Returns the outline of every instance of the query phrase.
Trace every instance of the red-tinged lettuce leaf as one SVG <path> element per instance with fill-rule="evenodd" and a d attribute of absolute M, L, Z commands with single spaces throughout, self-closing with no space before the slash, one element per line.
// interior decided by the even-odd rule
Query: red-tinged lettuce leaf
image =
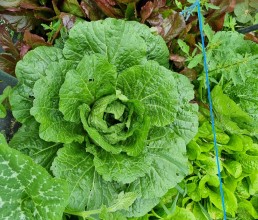
<path fill-rule="evenodd" d="M 158 28 L 159 33 L 167 43 L 177 36 L 184 30 L 185 26 L 185 22 L 183 16 L 182 16 L 177 12 L 170 9 L 162 8 L 164 9 L 161 9 L 157 12 L 152 13 L 152 14 L 147 20 L 147 22 L 151 24 L 153 26 Z"/>
<path fill-rule="evenodd" d="M 245 38 L 243 39 L 247 40 L 250 40 L 258 44 L 258 38 L 252 34 L 250 33 L 246 34 L 245 33 Z"/>
<path fill-rule="evenodd" d="M 49 13 L 53 13 L 53 10 L 51 8 L 44 6 L 43 6 L 38 3 L 36 2 L 38 1 L 28 0 L 22 0 L 19 6 L 22 8 L 27 9 L 35 10 L 40 11 L 45 11 Z"/>
<path fill-rule="evenodd" d="M 116 7 L 115 6 L 115 1 L 111 0 L 95 0 L 95 1 L 97 5 L 103 12 L 106 16 L 116 18 L 120 18 L 124 17 L 123 13 L 122 13 L 121 9 L 120 9 Z"/>
<path fill-rule="evenodd" d="M 40 35 L 33 34 L 28 31 L 28 30 L 25 30 L 23 40 L 29 47 L 34 49 L 35 48 L 38 46 L 50 46 L 50 44 L 46 42 L 44 38 L 39 36 Z"/>
<path fill-rule="evenodd" d="M 0 16 L 0 20 L 1 19 L 5 20 L 9 27 L 15 31 L 18 32 L 24 32 L 26 29 L 31 30 L 36 26 L 40 24 L 40 22 L 37 18 L 36 20 L 33 11 L 29 11 L 24 9 L 19 9 L 21 10 L 13 11 L 5 11 L 1 12 Z"/>
<path fill-rule="evenodd" d="M 223 27 L 225 14 L 228 12 L 232 12 L 233 11 L 236 4 L 236 0 L 211 0 L 210 3 L 219 7 L 221 9 L 213 10 L 209 11 L 209 15 L 208 15 L 206 20 L 213 29 L 217 31 L 221 30 Z"/>
<path fill-rule="evenodd" d="M 93 21 L 99 20 L 105 17 L 105 15 L 99 8 L 96 3 L 97 2 L 95 2 L 91 0 L 85 0 L 81 1 L 80 5 L 85 15 L 85 17 L 89 18 L 92 22 Z"/>
<path fill-rule="evenodd" d="M 6 53 L 12 54 L 15 59 L 19 58 L 19 52 L 17 48 L 17 45 L 14 44 L 10 35 L 5 25 L 0 25 L 0 34 L 1 32 L 0 39 L 0 44 L 3 49 Z"/>
<path fill-rule="evenodd" d="M 18 42 L 15 44 L 14 44 L 10 35 L 5 25 L 0 25 L 0 34 L 1 32 L 0 39 L 0 44 L 2 48 L 5 52 L 0 54 L 0 69 L 1 69 L 6 72 L 12 74 L 10 75 L 14 75 L 16 62 L 17 63 L 20 59 L 19 49 L 18 51 L 19 45 L 20 42 Z"/>
<path fill-rule="evenodd" d="M 145 4 L 145 5 L 141 7 L 140 16 L 141 14 L 141 21 L 143 24 L 146 20 L 147 19 L 149 18 L 152 13 L 154 9 L 154 5 L 153 2 L 149 1 Z"/>
<path fill-rule="evenodd" d="M 0 56 L 0 69 L 7 73 L 12 74 L 10 75 L 14 75 L 15 73 L 16 60 L 15 59 L 12 55 L 5 53 L 1 53 Z"/>

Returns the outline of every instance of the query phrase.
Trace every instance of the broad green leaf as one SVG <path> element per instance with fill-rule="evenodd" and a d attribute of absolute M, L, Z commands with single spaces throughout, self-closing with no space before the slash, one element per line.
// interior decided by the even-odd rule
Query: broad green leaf
<path fill-rule="evenodd" d="M 62 144 L 51 142 L 47 142 L 39 138 L 39 134 L 38 133 L 39 129 L 39 125 L 36 121 L 32 121 L 24 124 L 22 126 L 15 134 L 14 136 L 9 143 L 10 147 L 14 148 L 25 154 L 29 156 L 38 164 L 49 170 L 50 167 L 58 149 L 62 146 Z"/>
<path fill-rule="evenodd" d="M 249 191 L 251 195 L 257 194 L 258 192 L 258 173 L 253 173 L 253 174 L 249 176 L 250 183 L 249 184 Z"/>
<path fill-rule="evenodd" d="M 258 212 L 255 208 L 250 201 L 246 200 L 243 200 L 239 202 L 238 207 L 237 214 L 238 212 L 238 217 L 241 219 L 258 219 Z"/>
<path fill-rule="evenodd" d="M 114 184 L 112 182 L 108 182 L 104 181 L 100 175 L 95 171 L 93 160 L 93 156 L 85 151 L 85 146 L 78 144 L 75 143 L 71 144 L 67 144 L 57 152 L 57 156 L 54 160 L 51 169 L 54 175 L 55 176 L 64 180 L 68 182 L 68 185 L 70 194 L 69 199 L 69 203 L 66 209 L 72 211 L 79 211 L 99 209 L 103 205 L 110 206 L 115 199 L 117 198 L 118 194 Z"/>
<path fill-rule="evenodd" d="M 226 211 L 232 215 L 233 216 L 235 216 L 235 212 L 237 211 L 237 199 L 233 192 L 232 192 L 225 187 L 223 187 L 225 201 L 225 205 Z M 215 191 L 210 190 L 209 195 L 210 200 L 218 209 L 222 210 L 221 196 L 219 190 L 219 188 Z"/>
<path fill-rule="evenodd" d="M 32 117 L 30 114 L 30 109 L 33 105 L 33 101 L 34 97 L 32 89 L 24 84 L 19 83 L 13 90 L 11 95 L 10 96 L 9 100 L 11 105 L 12 113 L 16 120 L 22 123 L 26 122 L 26 121 L 31 119 Z"/>
<path fill-rule="evenodd" d="M 135 34 L 135 31 L 132 25 L 127 25 L 127 22 L 125 21 L 113 19 L 107 19 L 99 21 L 91 22 L 83 22 L 76 25 L 71 29 L 69 35 L 69 39 L 65 43 L 63 52 L 66 59 L 72 60 L 75 62 L 79 62 L 83 57 L 86 54 L 98 53 L 106 56 L 109 62 L 113 64 L 117 67 L 118 73 L 125 69 L 131 66 L 143 63 L 148 59 L 146 59 L 147 47 L 145 41 L 139 35 Z"/>
<path fill-rule="evenodd" d="M 230 150 L 239 152 L 243 151 L 244 146 L 242 138 L 240 135 L 234 135 L 234 134 L 230 136 L 230 141 L 225 145 L 222 147 L 226 150 L 228 149 Z"/>
<path fill-rule="evenodd" d="M 31 158 L 22 154 L 18 151 L 9 147 L 5 141 L 3 135 L 0 135 L 0 167 L 1 171 L 0 182 L 1 182 L 0 187 L 1 192 L 0 201 L 1 206 L 0 213 L 0 218 L 5 219 L 61 219 L 67 202 L 68 196 L 67 185 L 65 181 L 53 178 L 49 175 L 45 169 L 33 162 Z"/>
<path fill-rule="evenodd" d="M 240 163 L 236 161 L 232 160 L 227 160 L 223 161 L 222 165 L 223 163 L 223 165 L 229 173 L 230 174 L 235 178 L 238 178 L 242 173 L 242 167 Z"/>
<path fill-rule="evenodd" d="M 117 88 L 122 91 L 122 93 L 130 99 L 134 99 L 138 100 L 143 103 L 147 113 L 147 115 L 151 117 L 151 124 L 158 126 L 163 126 L 167 125 L 171 123 L 175 120 L 176 114 L 178 110 L 178 94 L 176 86 L 176 82 L 173 76 L 174 73 L 160 66 L 154 61 L 149 61 L 143 65 L 135 66 L 127 69 L 121 73 L 118 77 Z"/>
<path fill-rule="evenodd" d="M 250 155 L 246 153 L 237 153 L 233 155 L 234 157 L 242 166 L 243 171 L 250 174 L 256 172 L 258 172 L 258 155 Z"/>
<path fill-rule="evenodd" d="M 16 68 L 16 75 L 19 81 L 18 85 L 14 89 L 13 93 L 10 97 L 10 103 L 12 107 L 12 112 L 14 116 L 18 121 L 23 123 L 30 118 L 30 109 L 33 104 L 34 95 L 32 90 L 35 82 L 43 76 L 45 76 L 45 71 L 49 64 L 52 62 L 58 61 L 63 59 L 62 50 L 53 47 L 49 47 L 41 46 L 43 47 L 38 47 L 32 51 L 29 51 L 23 59 L 17 63 Z"/>
<path fill-rule="evenodd" d="M 33 107 L 31 108 L 30 113 L 35 117 L 36 121 L 40 123 L 39 131 L 39 135 L 43 140 L 48 141 L 66 143 L 70 143 L 74 141 L 82 142 L 84 139 L 82 126 L 78 125 L 78 124 L 67 121 L 63 118 L 63 114 L 59 110 L 59 92 L 60 88 L 64 81 L 65 75 L 68 71 L 74 67 L 73 62 L 63 61 L 62 62 L 50 64 L 46 70 L 46 76 L 42 78 L 35 83 L 33 91 L 34 93 L 35 99 L 33 103 Z"/>
<path fill-rule="evenodd" d="M 202 177 L 199 183 L 199 191 L 201 194 L 202 198 L 206 198 L 209 196 L 210 188 L 208 187 L 217 187 L 215 188 L 219 187 L 219 180 L 217 176 L 218 175 L 210 175 L 209 172 L 207 172 L 208 174 Z"/>
<path fill-rule="evenodd" d="M 130 183 L 136 180 L 137 178 L 145 176 L 147 172 L 151 169 L 152 158 L 149 158 L 145 152 L 139 156 L 135 157 L 129 156 L 125 154 L 114 154 L 107 152 L 103 150 L 98 150 L 94 153 L 94 164 L 97 172 L 102 176 L 104 180 L 109 181 L 113 180 L 124 184 L 126 183 Z M 95 147 L 97 146 L 92 146 Z"/>
<path fill-rule="evenodd" d="M 198 156 L 199 156 L 201 152 L 201 148 L 200 147 L 196 142 L 192 141 L 190 141 L 190 142 L 187 146 L 187 155 L 189 160 L 196 160 Z"/>
<path fill-rule="evenodd" d="M 90 105 L 100 98 L 111 94 L 115 94 L 115 90 L 116 82 L 117 75 L 115 67 L 109 63 L 105 57 L 100 55 L 85 55 L 80 62 L 75 70 L 69 71 L 66 76 L 65 80 L 60 90 L 60 101 L 59 105 L 60 111 L 64 114 L 64 118 L 69 121 L 76 122 L 80 122 L 79 106 L 84 103 Z"/>
<path fill-rule="evenodd" d="M 185 140 L 186 144 L 192 139 L 193 139 L 196 134 L 198 130 L 198 105 L 194 104 L 191 104 L 190 101 L 194 99 L 193 85 L 190 83 L 189 79 L 179 74 L 173 74 L 173 76 L 177 81 L 177 83 L 176 83 L 179 96 L 179 108 L 177 112 L 177 115 L 174 121 L 170 126 L 175 132 L 177 134 Z"/>
<path fill-rule="evenodd" d="M 16 68 L 16 75 L 20 83 L 24 84 L 29 87 L 33 88 L 35 82 L 43 76 L 45 76 L 45 71 L 47 67 L 48 67 L 50 63 L 58 61 L 61 61 L 63 58 L 62 50 L 58 48 L 52 47 L 40 46 L 42 47 L 38 47 L 31 51 L 29 51 L 23 59 L 17 63 Z"/>
<path fill-rule="evenodd" d="M 134 182 L 130 184 L 127 191 L 131 192 L 135 192 L 139 193 L 140 197 L 136 201 L 132 207 L 133 207 L 128 214 L 130 217 L 134 213 L 138 213 L 137 216 L 143 215 L 146 209 L 140 209 L 144 203 L 144 200 L 149 200 L 149 204 L 153 203 L 153 207 L 157 200 L 155 199 L 161 197 L 171 188 L 175 187 L 184 177 L 188 172 L 187 164 L 187 160 L 185 156 L 185 144 L 184 140 L 178 137 L 170 130 L 164 138 L 160 137 L 159 128 L 155 128 L 150 137 L 150 138 L 156 140 L 149 143 L 148 149 L 150 154 L 153 159 L 150 171 L 145 176 L 138 179 Z"/>
<path fill-rule="evenodd" d="M 153 33 L 150 32 L 150 28 L 145 25 L 141 25 L 139 22 L 131 21 L 127 24 L 131 25 L 132 29 L 136 32 L 144 39 L 147 46 L 147 59 L 149 60 L 153 60 L 157 62 L 161 65 L 168 68 L 169 66 L 169 61 L 168 63 L 169 57 L 169 52 L 166 44 L 162 37 L 160 35 Z"/>

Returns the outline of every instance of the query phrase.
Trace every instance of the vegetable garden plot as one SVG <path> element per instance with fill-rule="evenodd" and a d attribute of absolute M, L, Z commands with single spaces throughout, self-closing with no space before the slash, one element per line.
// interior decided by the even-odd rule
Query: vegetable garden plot
<path fill-rule="evenodd" d="M 61 41 L 54 47 L 39 47 L 29 53 L 18 63 L 16 71 L 19 83 L 11 92 L 9 96 L 12 112 L 22 126 L 9 143 L 1 135 L 1 191 L 5 192 L 0 201 L 0 217 L 10 216 L 14 219 L 68 219 L 72 218 L 97 219 L 222 219 L 223 215 L 217 177 L 217 170 L 213 150 L 211 126 L 207 106 L 207 96 L 203 73 L 199 74 L 197 80 L 190 82 L 185 76 L 168 70 L 168 50 L 162 38 L 151 32 L 149 28 L 136 22 L 129 22 L 113 19 L 107 19 L 103 21 L 78 23 L 70 32 L 69 40 Z M 258 219 L 258 188 L 258 144 L 257 62 L 258 46 L 250 41 L 245 41 L 242 35 L 234 32 L 208 32 L 207 53 L 211 79 L 211 85 L 223 186 L 227 217 L 241 219 Z M 203 67 L 200 60 L 200 54 L 194 54 L 191 66 L 201 73 Z M 189 102 L 194 99 L 200 106 L 197 114 L 197 105 Z"/>
<path fill-rule="evenodd" d="M 16 166 L 9 162 L 4 152 L 2 162 L 12 172 L 17 174 L 10 180 L 5 173 L 2 187 L 10 185 L 15 180 L 20 184 L 21 198 L 12 190 L 8 198 L 3 198 L 2 202 L 5 212 L 0 212 L 2 217 L 23 215 L 42 219 L 46 215 L 36 209 L 42 204 L 42 209 L 50 210 L 52 198 L 47 196 L 42 198 L 35 196 L 35 191 L 29 192 L 27 188 L 31 186 L 23 183 L 23 179 L 34 179 L 37 184 L 38 176 L 46 180 L 46 192 L 56 185 L 52 181 L 60 181 L 60 189 L 65 193 L 58 193 L 55 198 L 63 201 L 59 208 L 59 213 L 47 213 L 50 219 L 56 219 L 62 212 L 84 217 L 103 215 L 104 211 L 129 217 L 144 215 L 159 203 L 160 198 L 171 188 L 177 185 L 188 174 L 186 151 L 186 144 L 193 138 L 197 131 L 197 105 L 189 102 L 194 98 L 193 87 L 186 77 L 168 70 L 168 50 L 162 38 L 151 33 L 147 27 L 138 23 L 112 19 L 107 19 L 103 21 L 79 23 L 73 27 L 63 49 L 52 47 L 39 47 L 29 53 L 17 64 L 16 73 L 19 83 L 14 89 L 10 97 L 10 101 L 13 115 L 22 125 L 9 144 L 12 149 L 5 145 L 6 151 L 14 152 L 21 161 L 26 161 L 28 157 L 22 154 L 27 154 L 34 160 L 35 174 L 22 174 Z M 27 192 L 29 203 L 22 200 L 23 190 Z M 40 164 L 46 170 L 44 176 L 37 168 Z M 8 206 L 9 197 L 13 199 L 12 206 Z M 185 92 L 179 93 L 183 87 Z"/>

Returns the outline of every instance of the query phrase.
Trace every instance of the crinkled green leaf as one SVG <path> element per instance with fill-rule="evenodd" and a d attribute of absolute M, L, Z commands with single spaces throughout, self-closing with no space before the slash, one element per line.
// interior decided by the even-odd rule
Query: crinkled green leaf
<path fill-rule="evenodd" d="M 80 122 L 80 115 L 78 107 L 84 103 L 90 105 L 100 98 L 106 95 L 115 94 L 116 79 L 117 75 L 115 67 L 106 60 L 108 59 L 103 56 L 97 55 L 85 55 L 78 65 L 76 69 L 67 73 L 65 80 L 60 90 L 60 109 L 64 115 L 64 118 L 69 121 L 76 122 Z M 75 85 L 77 86 L 71 86 L 71 84 Z"/>
<path fill-rule="evenodd" d="M 177 134 L 184 139 L 187 144 L 191 139 L 193 139 L 198 130 L 198 118 L 197 113 L 198 109 L 198 105 L 190 103 L 191 100 L 194 99 L 194 93 L 192 89 L 193 87 L 188 78 L 185 77 L 179 74 L 173 74 L 174 78 L 178 81 L 176 83 L 179 96 L 179 108 L 177 112 L 177 115 L 174 121 L 170 126 L 175 132 Z"/>
<path fill-rule="evenodd" d="M 19 61 L 16 66 L 16 75 L 19 81 L 19 83 L 14 89 L 13 93 L 10 97 L 10 103 L 12 107 L 12 112 L 15 118 L 20 122 L 25 122 L 30 117 L 30 108 L 32 107 L 32 103 L 34 95 L 32 90 L 35 82 L 43 76 L 45 76 L 45 71 L 48 65 L 52 62 L 58 61 L 63 59 L 62 50 L 55 48 L 42 46 L 35 49 L 27 53 L 23 60 Z"/>
<path fill-rule="evenodd" d="M 249 155 L 246 153 L 236 153 L 238 154 L 234 154 L 234 157 L 242 166 L 243 171 L 247 173 L 251 173 L 258 172 L 258 155 Z"/>
<path fill-rule="evenodd" d="M 30 112 L 40 124 L 39 131 L 39 135 L 43 140 L 48 141 L 66 143 L 70 143 L 74 141 L 82 142 L 84 139 L 82 127 L 81 125 L 64 120 L 63 115 L 59 110 L 59 91 L 60 87 L 63 83 L 65 78 L 65 74 L 74 67 L 72 62 L 64 61 L 58 63 L 51 63 L 46 70 L 46 76 L 37 81 L 34 86 L 33 90 L 35 98 L 33 102 L 33 106 L 30 111 Z"/>
<path fill-rule="evenodd" d="M 145 41 L 147 45 L 147 59 L 150 60 L 154 60 L 158 62 L 161 65 L 168 68 L 169 66 L 169 61 L 168 63 L 169 57 L 169 52 L 165 42 L 161 36 L 154 33 L 150 33 L 150 29 L 146 25 L 142 25 L 138 22 L 132 21 L 128 24 L 131 25 L 135 32 L 137 32 Z"/>
<path fill-rule="evenodd" d="M 57 156 L 54 160 L 51 169 L 56 177 L 63 179 L 68 182 L 68 185 L 70 194 L 69 199 L 69 203 L 66 209 L 73 211 L 82 211 L 86 210 L 99 209 L 103 204 L 109 206 L 117 196 L 118 194 L 114 184 L 115 183 L 104 181 L 100 175 L 99 176 L 95 170 L 93 160 L 93 156 L 85 151 L 85 147 L 83 145 L 72 143 L 74 144 L 66 145 L 58 151 Z"/>
<path fill-rule="evenodd" d="M 18 84 L 13 90 L 11 95 L 9 99 L 11 105 L 12 111 L 13 116 L 17 119 L 16 120 L 23 123 L 27 121 L 28 120 L 32 119 L 32 117 L 30 114 L 30 108 L 32 107 L 34 98 L 32 89 L 24 84 Z"/>
<path fill-rule="evenodd" d="M 176 113 L 178 109 L 178 95 L 175 80 L 171 72 L 164 68 L 160 66 L 155 62 L 149 62 L 144 65 L 135 66 L 127 69 L 121 73 L 118 77 L 117 87 L 122 91 L 122 93 L 130 99 L 140 100 L 144 105 L 148 115 L 152 116 L 151 125 L 163 126 L 167 125 L 171 123 L 175 120 Z"/>
<path fill-rule="evenodd" d="M 103 150 L 97 150 L 93 153 L 94 155 L 94 163 L 96 170 L 107 182 L 112 180 L 120 182 L 124 184 L 132 182 L 138 178 L 144 176 L 151 168 L 152 158 L 149 158 L 146 153 L 140 155 L 136 157 L 129 156 L 125 154 L 117 154 L 115 155 L 111 153 L 107 152 Z"/>
<path fill-rule="evenodd" d="M 120 194 L 119 192 L 117 199 L 114 200 L 112 205 L 109 208 L 108 206 L 108 211 L 111 212 L 115 212 L 121 210 L 128 210 L 129 206 L 130 207 L 137 197 L 137 195 L 133 192 L 126 192 L 128 193 L 121 192 Z"/>
<path fill-rule="evenodd" d="M 113 64 L 117 67 L 118 72 L 120 72 L 128 67 L 139 64 L 144 63 L 146 60 L 147 46 L 143 39 L 138 35 L 134 34 L 133 26 L 127 24 L 127 22 L 125 21 L 113 19 L 107 19 L 102 21 L 90 22 L 84 22 L 78 24 L 72 28 L 69 34 L 69 39 L 66 41 L 63 52 L 65 57 L 78 63 L 83 57 L 86 54 L 98 53 L 107 56 L 108 61 Z"/>
<path fill-rule="evenodd" d="M 99 218 L 102 220 L 127 220 L 127 219 L 124 215 L 124 214 L 119 212 L 113 213 L 108 212 L 108 208 L 106 207 L 102 207 L 101 211 L 99 215 Z"/>
<path fill-rule="evenodd" d="M 52 163 L 57 151 L 62 145 L 58 143 L 51 142 L 47 142 L 39 138 L 39 125 L 36 121 L 32 121 L 24 124 L 22 126 L 15 134 L 14 136 L 9 143 L 10 147 L 14 148 L 27 155 L 31 157 L 36 163 L 41 165 L 42 166 L 47 169 L 49 169 Z"/>
<path fill-rule="evenodd" d="M 30 87 L 31 88 L 33 88 L 35 82 L 43 76 L 45 76 L 45 71 L 51 62 L 54 62 L 62 60 L 63 58 L 62 50 L 58 48 L 42 46 L 43 47 L 38 47 L 31 51 L 29 51 L 23 59 L 17 63 L 16 70 L 16 75 L 20 83 L 22 83 Z"/>
<path fill-rule="evenodd" d="M 1 182 L 0 187 L 1 191 L 0 204 L 1 204 L 0 215 L 1 219 L 61 219 L 67 202 L 68 196 L 67 185 L 65 181 L 53 178 L 49 175 L 45 169 L 33 162 L 31 158 L 22 154 L 16 150 L 8 147 L 8 146 L 4 139 L 3 135 L 0 135 L 0 163 L 1 173 L 0 178 Z"/>
<path fill-rule="evenodd" d="M 155 205 L 156 199 L 161 197 L 171 188 L 175 186 L 183 179 L 184 175 L 188 173 L 188 171 L 185 154 L 186 150 L 184 140 L 175 135 L 172 130 L 168 129 L 170 131 L 164 137 L 160 137 L 160 133 L 161 133 L 163 129 L 155 128 L 151 134 L 149 139 L 153 139 L 156 141 L 150 141 L 148 148 L 151 157 L 153 157 L 153 160 L 150 171 L 145 176 L 138 179 L 134 182 L 129 185 L 128 191 L 132 192 L 136 192 L 140 195 L 138 199 L 133 206 L 133 211 L 131 208 L 127 216 L 139 216 L 145 212 L 147 207 L 143 208 L 141 204 L 146 200 Z M 142 208 L 139 211 L 140 206 Z"/>

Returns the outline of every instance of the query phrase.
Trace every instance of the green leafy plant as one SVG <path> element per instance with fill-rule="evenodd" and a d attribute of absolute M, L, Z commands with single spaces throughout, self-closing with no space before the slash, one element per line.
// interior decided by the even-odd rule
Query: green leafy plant
<path fill-rule="evenodd" d="M 45 168 L 51 175 L 68 183 L 69 196 L 64 213 L 92 219 L 111 214 L 127 217 L 142 216 L 159 203 L 161 197 L 183 179 L 188 172 L 187 166 L 186 145 L 196 133 L 198 125 L 197 114 L 197 105 L 189 102 L 194 98 L 193 87 L 185 76 L 173 72 L 167 69 L 169 55 L 165 42 L 160 36 L 152 34 L 148 27 L 135 22 L 112 19 L 107 19 L 102 21 L 77 23 L 70 31 L 68 40 L 65 41 L 63 49 L 52 47 L 38 47 L 26 55 L 16 66 L 16 73 L 19 83 L 14 89 L 10 97 L 10 102 L 13 115 L 23 125 L 11 140 L 10 146 L 28 155 L 37 163 Z M 126 204 L 122 206 L 124 199 Z"/>

